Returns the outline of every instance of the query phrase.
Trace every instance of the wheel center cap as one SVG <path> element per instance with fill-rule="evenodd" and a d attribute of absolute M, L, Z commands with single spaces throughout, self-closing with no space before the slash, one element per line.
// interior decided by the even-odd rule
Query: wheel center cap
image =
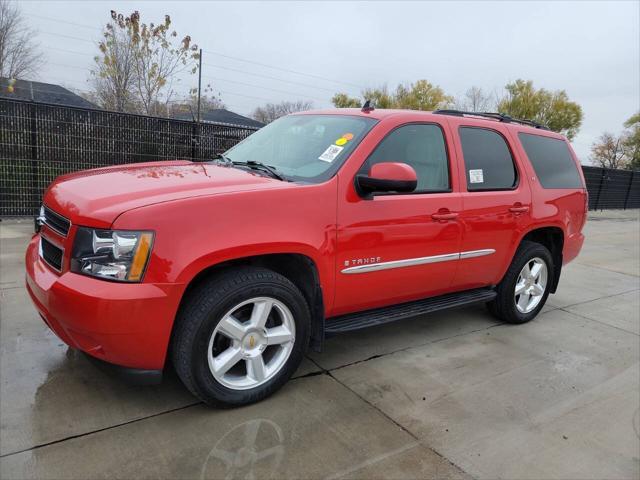
<path fill-rule="evenodd" d="M 266 337 L 264 333 L 259 331 L 254 330 L 247 333 L 244 337 L 241 342 L 242 349 L 245 354 L 257 354 L 261 352 L 265 349 L 266 345 Z"/>

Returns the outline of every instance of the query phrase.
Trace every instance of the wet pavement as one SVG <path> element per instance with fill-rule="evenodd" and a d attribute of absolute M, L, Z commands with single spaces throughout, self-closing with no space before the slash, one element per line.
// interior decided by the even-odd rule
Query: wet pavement
<path fill-rule="evenodd" d="M 0 478 L 9 478 L 625 478 L 640 478 L 640 226 L 638 211 L 594 213 L 586 227 L 587 242 L 580 257 L 566 268 L 558 291 L 535 321 L 522 326 L 500 325 L 480 306 L 441 312 L 330 339 L 323 354 L 310 354 L 296 375 L 280 392 L 259 404 L 231 410 L 211 410 L 194 400 L 171 371 L 159 387 L 130 387 L 103 373 L 82 355 L 67 348 L 39 319 L 23 286 L 23 253 L 32 228 L 31 221 L 1 221 L 0 226 Z"/>

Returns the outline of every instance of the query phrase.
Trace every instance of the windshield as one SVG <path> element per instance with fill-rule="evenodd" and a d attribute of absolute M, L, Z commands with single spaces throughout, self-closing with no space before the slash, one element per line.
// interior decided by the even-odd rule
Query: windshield
<path fill-rule="evenodd" d="M 286 178 L 309 181 L 323 181 L 331 177 L 376 122 L 369 118 L 341 115 L 290 115 L 279 119 L 264 127 L 227 151 L 224 155 L 228 160 L 235 162 L 258 162 L 272 167 Z"/>

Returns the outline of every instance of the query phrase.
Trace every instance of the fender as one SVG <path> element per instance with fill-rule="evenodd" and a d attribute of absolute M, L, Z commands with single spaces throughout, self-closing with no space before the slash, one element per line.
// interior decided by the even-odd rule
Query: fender
<path fill-rule="evenodd" d="M 226 262 L 237 261 L 254 257 L 273 255 L 301 255 L 309 259 L 313 264 L 318 274 L 323 293 L 323 305 L 329 305 L 333 295 L 333 263 L 327 262 L 319 252 L 311 246 L 300 243 L 291 242 L 289 243 L 273 243 L 246 245 L 215 251 L 195 259 L 182 270 L 178 276 L 177 283 L 184 284 L 185 289 L 197 275 L 206 270 Z"/>
<path fill-rule="evenodd" d="M 523 230 L 510 254 L 510 258 L 514 257 L 517 250 L 526 236 L 537 230 L 548 228 L 556 228 L 562 231 L 563 237 L 563 247 L 564 245 L 564 239 L 567 238 L 566 226 L 561 222 L 557 221 L 547 222 L 542 222 L 530 224 L 525 230 Z M 560 251 L 551 252 L 554 257 L 554 274 L 550 288 L 550 292 L 555 294 L 559 282 L 563 261 L 563 249 L 558 250 Z M 502 273 L 501 278 L 503 278 L 508 268 L 508 264 Z"/>
<path fill-rule="evenodd" d="M 317 353 L 322 351 L 324 339 L 324 325 L 327 311 L 324 306 L 329 305 L 334 293 L 333 288 L 333 283 L 330 276 L 331 272 L 324 269 L 322 274 L 317 260 L 305 253 L 314 250 L 310 247 L 302 244 L 289 244 L 257 244 L 249 251 L 243 249 L 241 253 L 233 249 L 217 252 L 201 257 L 188 266 L 183 273 L 186 281 L 182 284 L 180 296 L 183 298 L 187 289 L 196 279 L 200 274 L 221 265 L 231 262 L 242 262 L 243 260 L 264 263 L 267 268 L 279 271 L 278 262 L 282 262 L 282 273 L 293 280 L 296 276 L 292 271 L 294 267 L 276 256 L 285 255 L 297 255 L 309 265 L 312 279 L 302 272 L 299 282 L 295 282 L 308 300 L 311 317 L 311 330 L 310 345 Z M 330 278 L 323 282 L 322 275 L 326 277 L 328 273 Z M 269 260 L 270 256 L 274 260 Z"/>
<path fill-rule="evenodd" d="M 315 264 L 323 289 L 324 304 L 329 307 L 333 301 L 336 224 L 336 179 L 317 185 L 305 185 L 292 188 L 226 194 L 213 197 L 197 197 L 146 206 L 122 213 L 114 224 L 114 228 L 130 229 L 143 228 L 156 232 L 152 254 L 144 281 L 180 284 L 184 290 L 199 273 L 220 263 L 261 255 L 296 254 L 308 257 Z"/>

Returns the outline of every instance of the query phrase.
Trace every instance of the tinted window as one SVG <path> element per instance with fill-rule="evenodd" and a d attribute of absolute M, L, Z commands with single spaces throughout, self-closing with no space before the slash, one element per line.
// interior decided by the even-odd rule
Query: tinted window
<path fill-rule="evenodd" d="M 385 162 L 400 162 L 408 164 L 413 167 L 416 172 L 418 181 L 416 191 L 445 191 L 449 189 L 449 175 L 447 155 L 442 130 L 436 125 L 413 124 L 399 127 L 383 139 L 365 163 L 363 170 L 367 173 L 373 164 Z"/>
<path fill-rule="evenodd" d="M 573 158 L 565 141 L 557 139 L 536 135 L 520 133 L 519 138 L 541 184 L 545 188 L 583 188 L 582 181 Z"/>
<path fill-rule="evenodd" d="M 479 190 L 511 189 L 516 185 L 516 173 L 512 157 L 504 138 L 499 134 L 491 130 L 476 128 L 463 127 L 459 129 L 466 170 L 467 185 L 468 191 Z"/>

